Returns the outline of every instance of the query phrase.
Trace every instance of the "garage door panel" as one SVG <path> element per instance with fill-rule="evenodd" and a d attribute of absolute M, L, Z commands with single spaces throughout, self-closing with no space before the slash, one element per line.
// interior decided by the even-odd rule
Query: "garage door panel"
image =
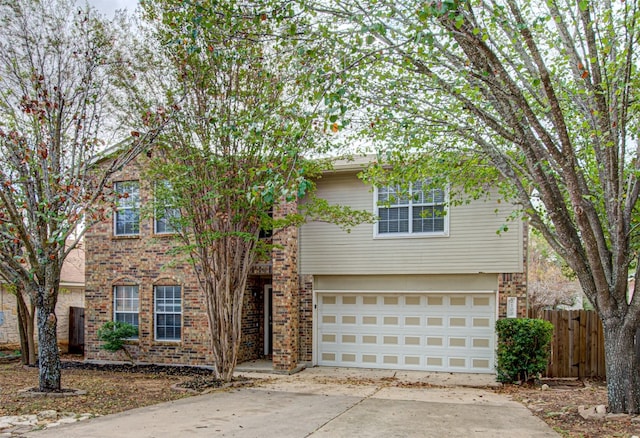
<path fill-rule="evenodd" d="M 321 294 L 318 298 L 318 361 L 320 365 L 442 371 L 483 372 L 493 372 L 495 341 L 494 329 L 495 321 L 495 294 L 437 294 Z"/>

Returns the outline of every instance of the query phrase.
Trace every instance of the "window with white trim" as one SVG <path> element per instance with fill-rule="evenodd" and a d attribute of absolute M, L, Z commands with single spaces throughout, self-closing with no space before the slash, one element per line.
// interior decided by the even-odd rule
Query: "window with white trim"
<path fill-rule="evenodd" d="M 160 209 L 156 209 L 155 223 L 154 227 L 154 232 L 157 234 L 171 234 L 176 232 L 176 222 L 180 217 L 180 210 L 176 208 L 164 207 Z"/>
<path fill-rule="evenodd" d="M 114 190 L 118 197 L 117 202 L 116 210 L 114 218 L 114 235 L 138 235 L 140 222 L 140 204 L 139 181 L 123 181 L 114 183 Z"/>
<path fill-rule="evenodd" d="M 159 285 L 154 287 L 155 329 L 155 339 L 163 341 L 179 341 L 181 338 L 181 305 L 182 301 L 181 294 L 181 286 L 163 286 Z"/>
<path fill-rule="evenodd" d="M 114 321 L 126 322 L 136 327 L 139 327 L 139 289 L 137 285 L 133 286 L 113 286 L 114 308 Z"/>
<path fill-rule="evenodd" d="M 427 179 L 410 184 L 408 189 L 402 189 L 400 185 L 381 187 L 377 189 L 377 211 L 378 219 L 376 235 L 411 235 L 418 234 L 425 235 L 432 234 L 443 235 L 447 232 L 446 209 L 446 190 L 441 188 L 431 188 Z"/>
<path fill-rule="evenodd" d="M 175 207 L 173 203 L 166 199 L 171 187 L 169 181 L 163 181 L 155 183 L 156 202 L 156 206 L 154 214 L 154 234 L 168 234 L 175 233 L 178 225 L 177 221 L 180 217 L 180 210 Z"/>

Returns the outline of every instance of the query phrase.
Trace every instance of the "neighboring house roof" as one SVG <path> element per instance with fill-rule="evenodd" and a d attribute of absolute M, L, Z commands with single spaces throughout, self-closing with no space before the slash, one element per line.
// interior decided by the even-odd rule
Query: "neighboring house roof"
<path fill-rule="evenodd" d="M 79 242 L 75 248 L 70 252 L 65 261 L 62 268 L 60 285 L 67 287 L 83 287 L 85 284 L 85 251 L 83 245 L 82 247 L 83 242 Z"/>
<path fill-rule="evenodd" d="M 64 262 L 61 272 L 60 286 L 65 287 L 85 287 L 85 251 L 82 246 L 82 242 L 79 242 L 77 246 L 70 252 Z M 0 279 L 0 284 L 5 284 L 4 280 Z"/>

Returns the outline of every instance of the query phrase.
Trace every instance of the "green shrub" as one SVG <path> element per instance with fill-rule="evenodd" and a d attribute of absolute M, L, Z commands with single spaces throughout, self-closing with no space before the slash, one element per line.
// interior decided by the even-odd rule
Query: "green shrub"
<path fill-rule="evenodd" d="M 496 331 L 498 335 L 497 362 L 497 379 L 501 382 L 527 382 L 535 378 L 547 368 L 550 352 L 550 346 L 553 334 L 553 326 L 550 322 L 539 319 L 501 319 L 496 322 Z"/>
<path fill-rule="evenodd" d="M 111 321 L 106 323 L 98 329 L 97 334 L 99 340 L 103 342 L 102 349 L 115 352 L 121 349 L 125 350 L 125 353 L 129 353 L 124 348 L 125 340 L 138 335 L 138 328 L 126 322 L 116 321 Z"/>

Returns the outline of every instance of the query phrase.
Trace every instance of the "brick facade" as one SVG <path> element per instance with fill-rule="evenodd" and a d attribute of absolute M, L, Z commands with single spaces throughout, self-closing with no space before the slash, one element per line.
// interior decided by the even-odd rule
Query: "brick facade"
<path fill-rule="evenodd" d="M 196 365 L 212 365 L 212 358 L 205 302 L 190 264 L 169 253 L 173 243 L 171 236 L 154 235 L 153 219 L 142 214 L 139 235 L 127 237 L 114 236 L 112 217 L 94 225 L 86 235 L 86 274 L 85 357 L 90 360 L 126 360 L 123 352 L 112 353 L 101 349 L 97 336 L 97 329 L 114 318 L 113 286 L 137 285 L 139 292 L 139 338 L 126 346 L 136 361 L 151 363 L 162 363 Z M 270 276 L 256 275 L 249 279 L 244 297 L 243 332 L 239 354 L 240 361 L 261 357 L 263 353 L 263 321 L 264 285 L 270 282 Z M 180 341 L 156 341 L 154 333 L 154 286 L 180 285 L 182 289 L 182 335 Z M 142 209 L 150 205 L 152 185 L 139 176 L 146 157 L 142 156 L 113 176 L 113 181 L 129 181 L 136 180 L 140 182 L 140 198 Z M 269 267 L 256 267 L 256 272 L 269 271 Z"/>

